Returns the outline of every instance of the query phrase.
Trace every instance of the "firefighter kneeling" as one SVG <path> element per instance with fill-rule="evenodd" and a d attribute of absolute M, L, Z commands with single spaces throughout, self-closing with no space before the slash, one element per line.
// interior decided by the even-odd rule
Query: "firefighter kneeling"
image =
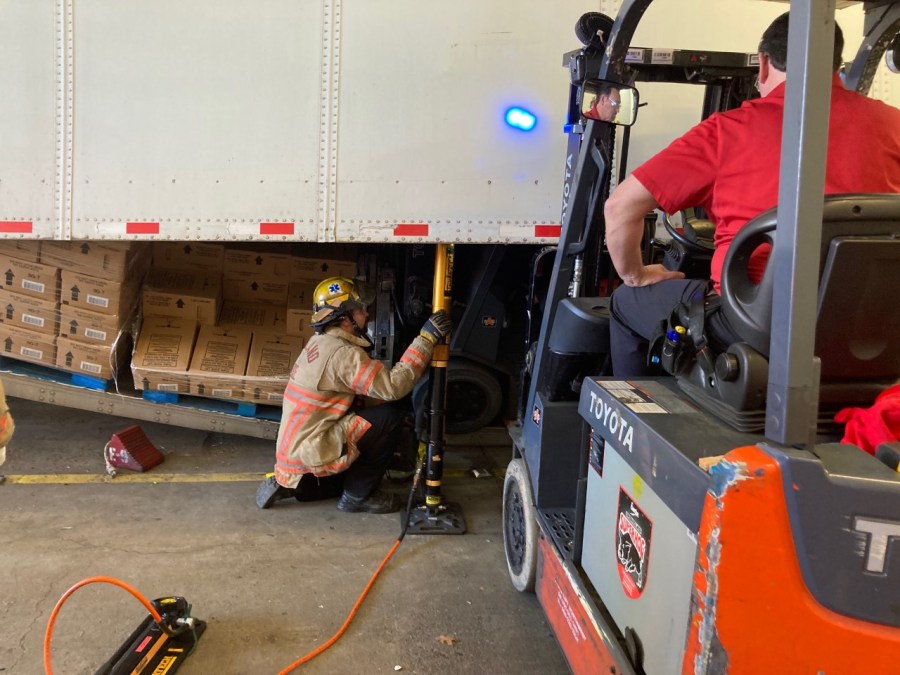
<path fill-rule="evenodd" d="M 373 346 L 365 331 L 368 318 L 365 304 L 352 280 L 334 276 L 321 282 L 315 290 L 315 312 L 311 323 L 317 332 L 307 343 L 293 367 L 284 395 L 284 406 L 277 440 L 274 476 L 267 477 L 257 490 L 256 504 L 265 510 L 281 499 L 292 497 L 305 501 L 340 495 L 336 508 L 346 512 L 390 513 L 400 510 L 402 503 L 396 495 L 380 491 L 378 487 L 396 449 L 409 434 L 403 423 L 409 409 L 399 401 L 409 394 L 430 363 L 434 346 L 451 331 L 450 317 L 443 310 L 433 314 L 396 364 L 389 370 L 379 361 L 371 358 L 368 352 Z M 355 405 L 364 397 L 381 403 L 370 407 Z"/>

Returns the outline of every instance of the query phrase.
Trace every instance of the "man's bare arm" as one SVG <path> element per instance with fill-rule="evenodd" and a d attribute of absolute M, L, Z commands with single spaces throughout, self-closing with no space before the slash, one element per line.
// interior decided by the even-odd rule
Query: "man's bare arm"
<path fill-rule="evenodd" d="M 605 204 L 606 234 L 607 245 L 617 272 L 627 286 L 646 286 L 668 279 L 679 279 L 684 277 L 684 273 L 671 271 L 658 264 L 644 266 L 641 253 L 641 242 L 644 230 L 644 216 L 659 205 L 651 193 L 633 176 L 629 176 L 614 191 Z"/>

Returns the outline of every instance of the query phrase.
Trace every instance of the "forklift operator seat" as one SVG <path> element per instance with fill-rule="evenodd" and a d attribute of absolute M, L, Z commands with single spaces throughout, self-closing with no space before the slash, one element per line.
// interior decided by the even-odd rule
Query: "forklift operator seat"
<path fill-rule="evenodd" d="M 815 352 L 821 363 L 820 402 L 820 428 L 840 407 L 870 405 L 880 391 L 900 379 L 900 302 L 893 296 L 900 287 L 900 194 L 846 194 L 826 197 L 824 206 L 819 275 Z M 679 386 L 695 401 L 741 431 L 761 431 L 764 427 L 774 287 L 774 265 L 768 263 L 758 284 L 748 280 L 748 264 L 752 253 L 761 243 L 772 243 L 777 209 L 772 209 L 751 220 L 734 238 L 724 261 L 721 282 L 721 310 L 741 340 L 715 356 L 715 372 L 705 372 L 696 360 L 677 377 Z M 771 349 L 784 349 L 787 345 L 771 345 Z"/>

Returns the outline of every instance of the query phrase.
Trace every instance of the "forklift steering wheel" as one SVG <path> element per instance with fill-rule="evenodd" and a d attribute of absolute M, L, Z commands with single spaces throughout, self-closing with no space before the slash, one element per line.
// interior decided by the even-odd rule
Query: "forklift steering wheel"
<path fill-rule="evenodd" d="M 688 215 L 691 211 L 683 211 L 684 232 L 678 230 L 669 215 L 665 215 L 663 222 L 665 230 L 672 239 L 684 248 L 685 252 L 689 254 L 711 255 L 714 251 L 713 237 L 714 233 L 714 226 L 710 221 L 701 219 Z"/>

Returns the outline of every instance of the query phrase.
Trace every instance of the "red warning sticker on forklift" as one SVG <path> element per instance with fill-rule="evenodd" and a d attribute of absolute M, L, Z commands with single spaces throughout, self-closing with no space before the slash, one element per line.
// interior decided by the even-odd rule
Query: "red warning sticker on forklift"
<path fill-rule="evenodd" d="M 647 583 L 648 565 L 651 538 L 652 522 L 624 490 L 620 487 L 616 525 L 616 548 L 617 568 L 624 591 L 629 598 L 635 599 L 640 597 Z"/>

